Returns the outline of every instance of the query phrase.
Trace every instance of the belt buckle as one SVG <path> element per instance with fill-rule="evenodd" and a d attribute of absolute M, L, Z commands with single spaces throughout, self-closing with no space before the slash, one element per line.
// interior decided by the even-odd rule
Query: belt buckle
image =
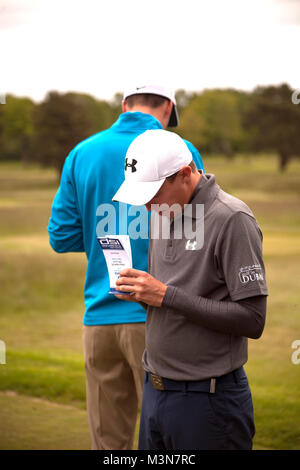
<path fill-rule="evenodd" d="M 152 384 L 155 389 L 160 390 L 164 390 L 164 386 L 162 378 L 160 376 L 150 373 L 151 379 Z"/>
<path fill-rule="evenodd" d="M 213 394 L 215 393 L 216 389 L 216 378 L 211 378 L 210 381 L 210 388 L 209 392 Z"/>

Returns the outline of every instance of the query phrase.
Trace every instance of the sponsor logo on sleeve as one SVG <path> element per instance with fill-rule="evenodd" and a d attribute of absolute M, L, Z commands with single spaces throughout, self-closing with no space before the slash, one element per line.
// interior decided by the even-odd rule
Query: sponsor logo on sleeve
<path fill-rule="evenodd" d="M 242 284 L 246 284 L 250 282 L 259 281 L 263 281 L 264 277 L 261 266 L 259 264 L 255 264 L 251 266 L 249 266 L 241 267 L 238 274 L 239 276 L 240 281 Z"/>

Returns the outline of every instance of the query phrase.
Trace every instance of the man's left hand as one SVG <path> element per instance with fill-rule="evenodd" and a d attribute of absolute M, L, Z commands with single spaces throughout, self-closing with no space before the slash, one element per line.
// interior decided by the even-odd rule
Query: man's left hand
<path fill-rule="evenodd" d="M 125 300 L 131 300 L 143 302 L 151 306 L 160 307 L 167 288 L 167 286 L 153 277 L 149 273 L 131 268 L 128 268 L 121 271 L 119 279 L 116 282 L 116 289 L 122 292 L 133 292 L 133 295 L 123 295 L 125 294 L 116 295 L 117 298 Z"/>

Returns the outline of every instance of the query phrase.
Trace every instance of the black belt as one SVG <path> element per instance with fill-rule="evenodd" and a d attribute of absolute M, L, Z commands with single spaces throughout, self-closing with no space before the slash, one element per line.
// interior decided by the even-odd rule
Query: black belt
<path fill-rule="evenodd" d="M 245 377 L 245 373 L 243 367 L 239 368 L 227 374 L 217 377 L 204 380 L 196 381 L 180 381 L 169 379 L 147 372 L 146 374 L 150 376 L 153 387 L 157 390 L 166 391 L 200 391 L 204 392 L 215 393 L 217 383 L 237 383 L 238 379 L 242 377 Z"/>

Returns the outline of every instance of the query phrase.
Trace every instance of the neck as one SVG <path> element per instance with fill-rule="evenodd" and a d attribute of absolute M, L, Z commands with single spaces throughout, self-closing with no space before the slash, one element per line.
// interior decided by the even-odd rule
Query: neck
<path fill-rule="evenodd" d="M 160 122 L 164 129 L 166 129 L 167 125 L 159 108 L 155 109 L 145 106 L 143 106 L 139 105 L 138 107 L 134 107 L 130 109 L 127 109 L 127 112 L 139 112 L 152 115 L 154 117 Z"/>
<path fill-rule="evenodd" d="M 202 174 L 198 171 L 195 173 L 191 173 L 191 182 L 190 199 L 191 199 L 193 193 L 202 176 Z"/>
<path fill-rule="evenodd" d="M 200 172 L 199 174 L 198 170 L 196 173 L 192 173 L 190 189 L 188 195 L 188 199 L 187 203 L 190 203 L 191 199 L 192 200 L 194 192 L 198 183 L 200 180 L 202 176 Z"/>

